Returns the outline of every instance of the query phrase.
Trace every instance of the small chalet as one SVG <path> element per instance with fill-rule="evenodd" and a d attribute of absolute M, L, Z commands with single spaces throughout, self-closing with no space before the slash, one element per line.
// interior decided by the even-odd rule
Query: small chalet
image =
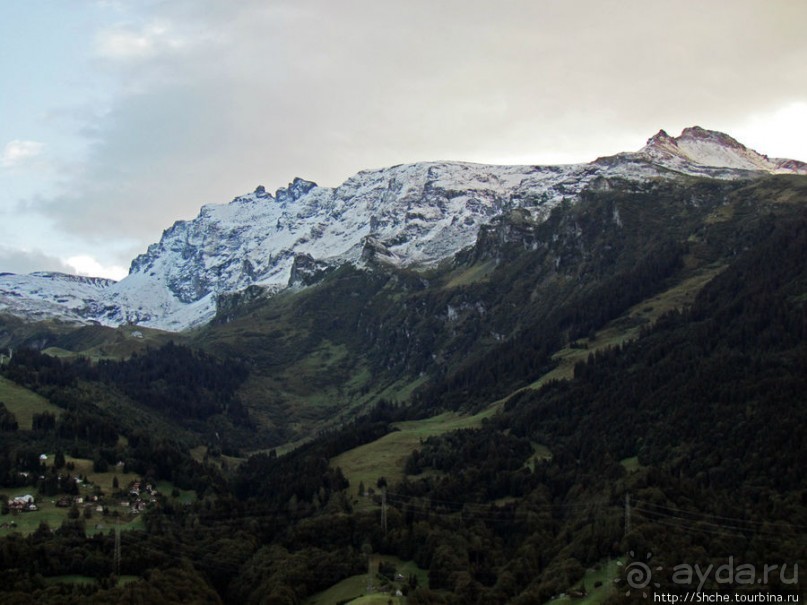
<path fill-rule="evenodd" d="M 10 511 L 23 512 L 35 511 L 38 510 L 36 505 L 35 505 L 33 496 L 26 494 L 26 495 L 14 497 L 8 500 L 8 506 Z"/>

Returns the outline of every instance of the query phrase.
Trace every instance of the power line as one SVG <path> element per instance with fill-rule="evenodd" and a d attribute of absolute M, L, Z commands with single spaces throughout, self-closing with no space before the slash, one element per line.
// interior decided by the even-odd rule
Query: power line
<path fill-rule="evenodd" d="M 701 519 L 691 519 L 663 512 L 646 509 L 640 506 L 637 506 L 633 509 L 643 514 L 655 515 L 655 518 L 649 519 L 656 523 L 670 525 L 677 522 L 676 526 L 690 528 L 700 531 L 725 532 L 727 530 L 734 533 L 732 535 L 740 535 L 744 536 L 749 533 L 756 535 L 778 537 L 782 535 L 784 529 L 777 531 L 769 531 L 763 528 L 757 527 L 746 527 L 724 523 L 718 523 Z M 746 532 L 742 534 L 736 532 Z M 672 520 L 666 522 L 663 520 Z"/>
<path fill-rule="evenodd" d="M 641 501 L 636 504 L 642 507 L 648 506 L 678 513 L 693 515 L 697 515 L 714 519 L 719 519 L 727 521 L 752 524 L 757 525 L 770 525 L 783 524 L 787 526 L 781 529 L 789 529 L 794 528 L 803 529 L 807 529 L 807 526 L 779 521 L 775 522 L 767 521 L 755 521 L 751 520 L 712 514 L 695 511 L 691 511 L 674 507 Z"/>

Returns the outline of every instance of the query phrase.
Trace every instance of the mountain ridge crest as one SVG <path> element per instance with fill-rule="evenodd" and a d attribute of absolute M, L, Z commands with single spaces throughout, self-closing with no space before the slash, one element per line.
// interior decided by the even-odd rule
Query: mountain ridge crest
<path fill-rule="evenodd" d="M 271 293 L 310 282 L 304 271 L 319 274 L 347 262 L 359 266 L 382 264 L 403 267 L 431 267 L 474 245 L 481 228 L 514 209 L 524 209 L 541 222 L 558 203 L 578 201 L 585 190 L 606 187 L 610 178 L 643 182 L 655 178 L 674 179 L 691 175 L 719 179 L 746 179 L 765 174 L 807 174 L 807 164 L 794 160 L 771 159 L 748 148 L 726 134 L 693 125 L 674 138 L 661 129 L 640 150 L 597 159 L 591 163 L 554 166 L 515 166 L 478 164 L 463 162 L 422 162 L 361 171 L 336 187 L 322 187 L 299 176 L 272 195 L 262 186 L 225 204 L 207 204 L 193 220 L 175 221 L 147 251 L 132 260 L 129 275 L 118 283 L 87 278 L 71 280 L 44 273 L 26 275 L 0 274 L 0 311 L 31 319 L 50 318 L 115 326 L 130 323 L 179 332 L 208 322 L 215 316 L 218 298 L 258 285 Z"/>

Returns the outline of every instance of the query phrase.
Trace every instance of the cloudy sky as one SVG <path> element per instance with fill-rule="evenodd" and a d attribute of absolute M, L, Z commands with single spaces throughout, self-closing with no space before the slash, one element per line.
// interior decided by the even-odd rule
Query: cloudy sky
<path fill-rule="evenodd" d="M 309 0 L 4 0 L 0 5 L 0 271 L 60 270 L 122 278 L 130 261 L 176 220 L 193 218 L 203 203 L 223 203 L 262 184 L 272 191 L 299 176 L 334 187 L 359 170 L 422 160 L 461 160 L 491 163 L 568 163 L 640 148 L 660 127 L 675 135 L 689 125 L 725 131 L 748 146 L 772 156 L 807 160 L 807 2 L 788 0 Z"/>

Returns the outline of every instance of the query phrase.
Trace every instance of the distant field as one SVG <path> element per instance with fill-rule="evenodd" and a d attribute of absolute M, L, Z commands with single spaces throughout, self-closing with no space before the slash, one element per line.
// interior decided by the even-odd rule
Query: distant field
<path fill-rule="evenodd" d="M 443 286 L 446 288 L 452 288 L 487 281 L 496 268 L 496 262 L 492 259 L 484 262 L 475 264 L 467 268 L 457 270 L 450 274 L 448 282 Z"/>
<path fill-rule="evenodd" d="M 196 500 L 196 493 L 192 490 L 188 490 L 176 489 L 179 493 L 178 499 L 183 503 L 188 504 Z M 172 493 L 175 487 L 170 481 L 158 481 L 155 487 L 162 494 L 169 497 Z"/>
<path fill-rule="evenodd" d="M 149 346 L 158 347 L 169 341 L 181 341 L 183 336 L 150 328 L 125 326 L 114 328 L 102 326 L 86 326 L 61 337 L 62 346 L 55 346 L 47 348 L 43 352 L 56 357 L 67 358 L 86 357 L 94 361 L 102 359 L 125 359 Z"/>
<path fill-rule="evenodd" d="M 587 570 L 582 580 L 569 589 L 580 590 L 585 589 L 585 596 L 577 598 L 567 596 L 556 598 L 544 605 L 562 605 L 566 603 L 572 603 L 576 605 L 599 605 L 615 594 L 615 579 L 621 571 L 620 564 L 621 558 L 605 561 L 593 568 Z"/>
<path fill-rule="evenodd" d="M 36 503 L 38 510 L 30 512 L 23 512 L 15 514 L 0 515 L 0 524 L 14 522 L 17 527 L 0 527 L 0 538 L 16 532 L 26 536 L 37 530 L 42 522 L 46 522 L 51 530 L 58 529 L 68 517 L 69 508 L 62 508 L 55 505 L 55 498 L 40 498 Z M 93 512 L 92 519 L 85 519 L 85 530 L 88 535 L 108 532 L 114 527 L 115 519 L 110 516 L 104 517 L 101 513 Z M 120 517 L 120 526 L 122 530 L 144 529 L 141 516 L 135 516 L 134 518 Z M 28 494 L 36 495 L 35 490 L 22 488 L 3 492 L 10 497 Z M 121 507 L 110 506 L 110 511 L 122 511 Z"/>
<path fill-rule="evenodd" d="M 304 601 L 304 605 L 330 605 L 347 601 L 349 599 L 363 595 L 366 589 L 367 583 L 367 574 L 352 576 L 345 579 L 324 591 L 316 594 Z"/>
<path fill-rule="evenodd" d="M 638 461 L 637 455 L 632 457 L 626 458 L 621 460 L 620 463 L 626 471 L 631 472 L 635 472 L 643 468 Z"/>
<path fill-rule="evenodd" d="M 35 511 L 14 514 L 0 515 L 0 524 L 15 522 L 16 528 L 0 527 L 0 537 L 5 536 L 18 531 L 21 535 L 28 535 L 34 532 L 44 520 L 52 530 L 58 529 L 66 518 L 69 509 L 56 507 L 49 499 L 36 502 L 39 510 Z M 36 496 L 36 492 L 30 488 L 24 489 L 16 488 L 3 492 L 10 498 L 30 494 Z"/>
<path fill-rule="evenodd" d="M 330 605 L 337 603 L 345 602 L 351 605 L 387 605 L 391 600 L 394 605 L 405 605 L 406 599 L 402 597 L 396 597 L 383 592 L 366 594 L 367 589 L 368 577 L 366 573 L 347 578 L 327 589 L 310 597 L 304 601 L 304 605 Z M 418 580 L 418 586 L 428 587 L 428 571 L 418 568 L 414 561 L 403 561 L 395 556 L 377 555 L 372 555 L 373 567 L 377 570 L 378 562 L 383 561 L 394 564 L 397 571 L 406 579 L 413 574 Z M 395 582 L 392 586 L 396 589 L 400 587 L 403 582 Z M 373 582 L 378 585 L 377 577 Z"/>
<path fill-rule="evenodd" d="M 60 576 L 45 577 L 45 582 L 50 585 L 55 584 L 84 584 L 97 585 L 98 581 L 96 578 L 88 576 L 76 575 L 64 575 Z M 117 586 L 123 586 L 140 579 L 138 576 L 126 575 L 122 575 L 117 578 Z"/>
<path fill-rule="evenodd" d="M 37 511 L 4 515 L 0 516 L 0 524 L 15 522 L 17 528 L 0 528 L 0 537 L 16 532 L 26 535 L 34 532 L 43 520 L 52 529 L 56 529 L 67 519 L 69 508 L 56 507 L 55 503 L 59 496 L 54 497 L 36 498 Z M 85 478 L 93 485 L 85 484 L 80 490 L 80 495 L 87 497 L 92 495 L 97 485 L 108 498 L 113 492 L 113 480 L 117 476 L 120 489 L 125 489 L 132 481 L 142 478 L 134 473 L 125 473 L 112 467 L 110 471 L 102 473 L 93 472 L 93 461 L 66 456 L 64 461 L 73 463 L 74 469 L 71 473 Z M 119 522 L 122 530 L 143 529 L 142 516 L 129 514 L 128 506 L 121 506 L 119 501 L 107 499 L 105 504 L 111 513 L 117 511 L 120 515 Z M 85 530 L 88 535 L 109 532 L 115 526 L 115 517 L 106 516 L 93 510 L 92 518 L 85 521 Z M 37 497 L 36 489 L 29 487 L 0 490 L 9 498 L 28 494 Z M 173 484 L 167 481 L 159 481 L 155 487 L 164 495 L 170 497 L 174 488 Z M 195 491 L 179 490 L 179 501 L 192 503 L 196 498 Z M 49 453 L 46 465 L 52 465 L 54 456 Z"/>
<path fill-rule="evenodd" d="M 333 458 L 330 466 L 341 468 L 344 475 L 349 480 L 354 493 L 360 482 L 364 483 L 367 488 L 375 486 L 377 479 L 383 476 L 391 483 L 399 481 L 404 477 L 403 469 L 407 457 L 420 446 L 421 441 L 431 436 L 462 428 L 469 428 L 481 426 L 482 420 L 492 414 L 493 410 L 487 410 L 472 416 L 461 415 L 453 412 L 447 412 L 428 419 L 395 423 L 393 426 L 399 430 L 384 436 L 376 441 L 360 446 Z"/>
<path fill-rule="evenodd" d="M 703 269 L 669 289 L 651 297 L 633 306 L 622 316 L 612 321 L 596 334 L 594 340 L 578 341 L 583 345 L 579 348 L 567 346 L 556 353 L 552 358 L 559 363 L 553 370 L 544 375 L 526 388 L 537 389 L 549 380 L 569 379 L 573 377 L 574 365 L 580 361 L 585 361 L 592 352 L 609 347 L 619 345 L 638 336 L 641 327 L 650 325 L 659 319 L 663 314 L 675 309 L 680 309 L 692 304 L 697 294 L 708 282 L 722 271 L 725 267 L 721 265 Z"/>
<path fill-rule="evenodd" d="M 403 605 L 407 600 L 403 597 L 397 597 L 386 594 L 375 594 L 373 595 L 368 595 L 360 597 L 351 601 L 347 605 L 388 605 L 391 603 L 394 605 Z"/>
<path fill-rule="evenodd" d="M 14 414 L 21 430 L 31 430 L 33 415 L 49 412 L 58 417 L 61 413 L 61 409 L 49 402 L 41 396 L 0 376 L 0 399 L 9 411 Z"/>
<path fill-rule="evenodd" d="M 134 473 L 125 473 L 113 466 L 107 472 L 99 473 L 93 471 L 93 461 L 88 459 L 74 458 L 70 456 L 65 456 L 66 463 L 73 463 L 74 467 L 73 475 L 80 474 L 94 484 L 99 486 L 102 491 L 106 494 L 110 494 L 113 490 L 113 484 L 115 476 L 117 476 L 120 488 L 123 488 L 140 477 Z M 49 453 L 48 458 L 47 467 L 52 465 L 54 456 Z"/>

